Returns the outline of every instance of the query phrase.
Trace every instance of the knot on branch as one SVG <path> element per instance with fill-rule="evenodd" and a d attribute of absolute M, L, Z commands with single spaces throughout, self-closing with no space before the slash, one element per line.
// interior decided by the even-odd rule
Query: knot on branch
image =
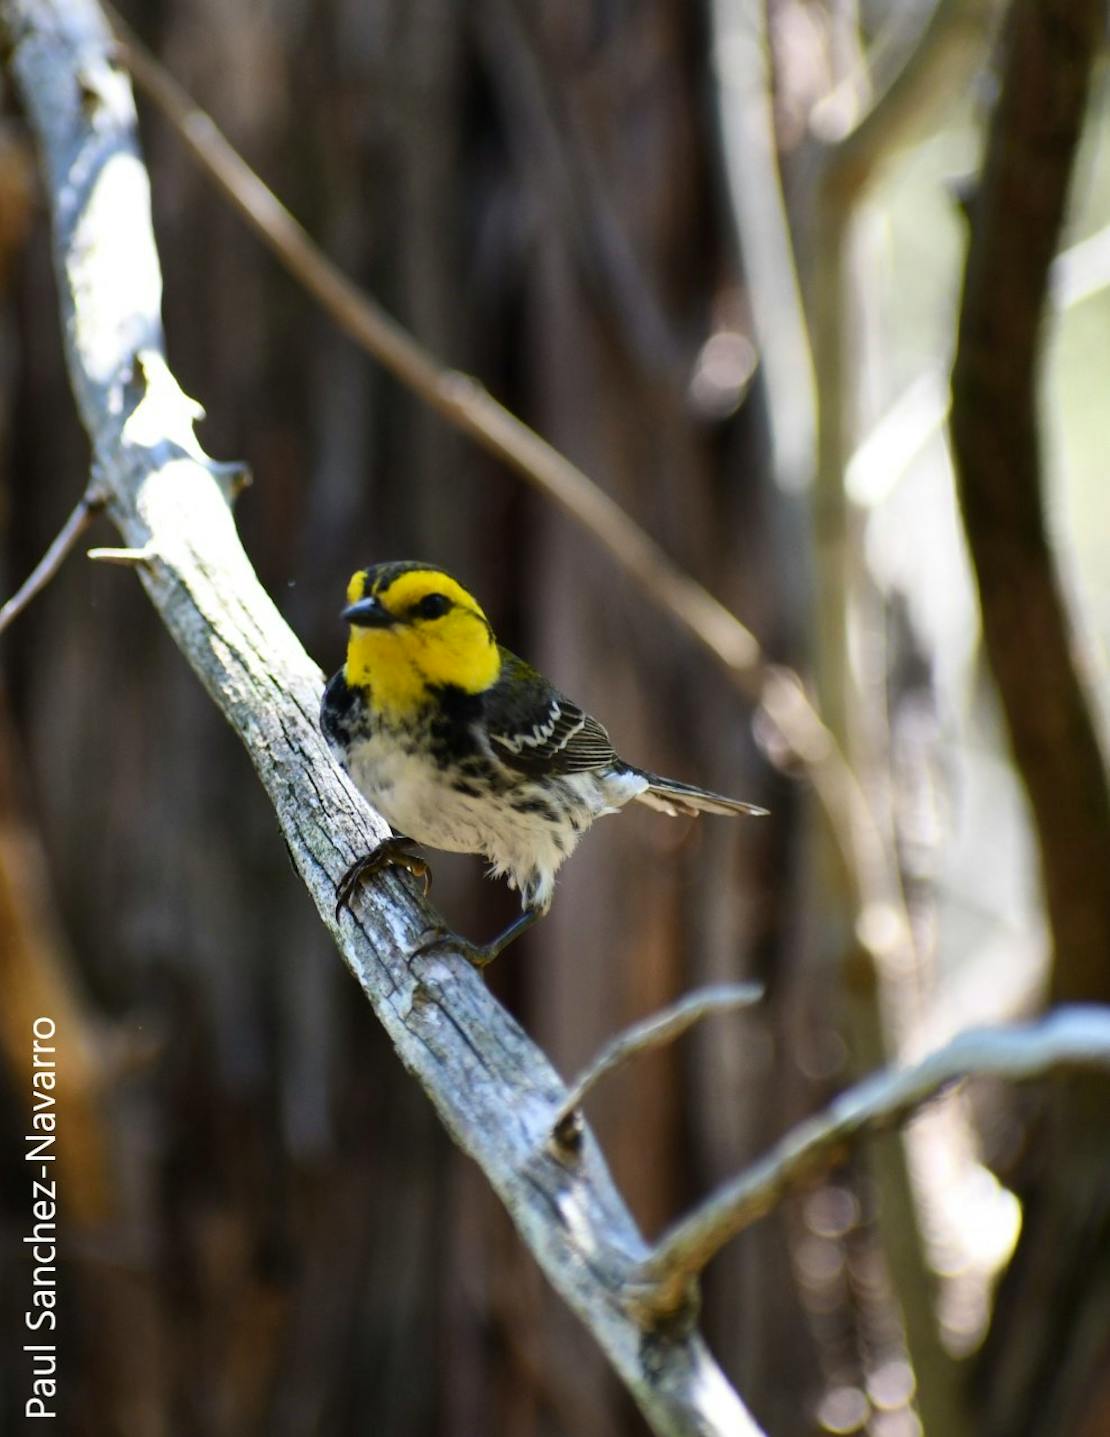
<path fill-rule="evenodd" d="M 630 1317 L 645 1333 L 641 1356 L 647 1366 L 651 1350 L 663 1343 L 685 1340 L 696 1328 L 701 1311 L 701 1295 L 698 1279 L 683 1273 L 658 1282 L 633 1279 L 624 1284 L 621 1295 L 622 1304 Z"/>

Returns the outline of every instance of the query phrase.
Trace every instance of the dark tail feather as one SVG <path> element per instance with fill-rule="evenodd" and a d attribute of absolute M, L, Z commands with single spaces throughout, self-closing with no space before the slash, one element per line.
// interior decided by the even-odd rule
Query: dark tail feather
<path fill-rule="evenodd" d="M 769 812 L 764 808 L 644 771 L 638 770 L 649 782 L 648 789 L 636 797 L 638 801 L 672 816 L 696 816 L 700 811 L 726 816 L 740 815 L 763 816 Z"/>

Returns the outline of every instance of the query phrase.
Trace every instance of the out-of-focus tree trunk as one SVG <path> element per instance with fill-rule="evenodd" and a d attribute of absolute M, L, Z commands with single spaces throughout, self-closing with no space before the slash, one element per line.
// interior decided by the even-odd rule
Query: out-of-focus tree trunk
<path fill-rule="evenodd" d="M 1051 996 L 1064 1002 L 1110 1000 L 1110 891 L 1105 880 L 1110 841 L 1110 784 L 1062 592 L 1042 494 L 1043 451 L 1037 389 L 1049 265 L 1056 250 L 1105 12 L 1095 0 L 1015 0 L 1003 37 L 1001 90 L 992 120 L 984 170 L 971 210 L 971 239 L 953 384 L 952 430 L 966 528 L 979 586 L 986 653 L 994 672 L 1017 764 L 1031 801 L 1053 949 Z M 982 1431 L 995 1434 L 1097 1433 L 1110 1427 L 1110 1394 L 1104 1376 L 1110 1356 L 1110 1167 L 1105 1139 L 1106 1085 L 1085 1077 L 1054 1085 L 1018 1182 L 1026 1210 L 1020 1244 L 998 1293 L 992 1330 L 979 1369 L 984 1395 Z"/>

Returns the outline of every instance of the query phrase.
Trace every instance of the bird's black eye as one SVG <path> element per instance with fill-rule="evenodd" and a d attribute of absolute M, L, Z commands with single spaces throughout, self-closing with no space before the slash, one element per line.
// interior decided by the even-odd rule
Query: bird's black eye
<path fill-rule="evenodd" d="M 439 593 L 433 593 L 427 595 L 412 607 L 411 611 L 414 617 L 425 619 L 433 619 L 444 615 L 451 607 L 451 601 L 446 595 Z"/>

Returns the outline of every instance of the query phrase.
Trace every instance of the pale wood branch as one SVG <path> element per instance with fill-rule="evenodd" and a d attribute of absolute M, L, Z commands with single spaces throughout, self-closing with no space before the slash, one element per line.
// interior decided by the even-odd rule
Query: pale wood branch
<path fill-rule="evenodd" d="M 821 1174 L 842 1157 L 860 1134 L 888 1129 L 955 1083 L 972 1076 L 987 1076 L 1023 1082 L 1060 1069 L 1092 1068 L 1110 1070 L 1110 1007 L 1075 1005 L 1059 1008 L 1034 1024 L 968 1030 L 910 1068 L 880 1072 L 843 1092 L 825 1111 L 794 1128 L 762 1159 L 721 1188 L 664 1234 L 640 1271 L 637 1301 L 646 1311 L 662 1313 L 683 1300 L 690 1283 L 725 1243 L 773 1209 L 786 1190 Z"/>
<path fill-rule="evenodd" d="M 573 1161 L 555 1159 L 545 1144 L 565 1090 L 544 1057 L 496 1001 L 464 956 L 443 950 L 409 959 L 431 917 L 406 878 L 389 874 L 364 890 L 354 916 L 334 919 L 335 883 L 348 864 L 388 832 L 333 763 L 317 723 L 322 677 L 256 579 L 234 529 L 225 474 L 204 455 L 192 432 L 198 409 L 179 390 L 162 357 L 161 280 L 151 227 L 148 180 L 138 152 L 131 85 L 113 63 L 114 43 L 93 0 L 3 0 L 0 16 L 11 71 L 41 150 L 54 227 L 54 255 L 70 379 L 108 497 L 107 508 L 128 548 L 145 554 L 135 572 L 180 648 L 246 747 L 275 810 L 290 853 L 322 917 L 409 1071 L 423 1084 L 451 1136 L 478 1163 L 551 1282 L 593 1334 L 656 1432 L 670 1434 L 755 1434 L 759 1430 L 689 1324 L 651 1327 L 634 1319 L 623 1300 L 624 1284 L 648 1252 L 588 1132 Z"/>
<path fill-rule="evenodd" d="M 889 156 L 924 139 L 936 129 L 964 93 L 984 54 L 991 27 L 1002 7 L 999 0 L 932 0 L 925 15 L 906 5 L 896 11 L 889 42 L 873 58 L 874 68 L 863 84 L 875 93 L 869 98 L 860 95 L 845 105 L 839 89 L 821 101 L 811 117 L 812 130 L 820 146 L 820 162 L 825 186 L 836 185 L 840 204 L 851 204 Z M 859 77 L 849 77 L 845 89 L 860 91 Z"/>
<path fill-rule="evenodd" d="M 855 315 L 849 276 L 859 202 L 891 154 L 932 127 L 966 83 L 983 50 L 983 35 L 992 0 L 932 0 L 926 20 L 920 6 L 899 7 L 889 74 L 855 71 L 812 115 L 811 140 L 803 156 L 810 225 L 816 236 L 804 285 L 810 318 L 817 397 L 817 447 L 812 500 L 816 605 L 816 688 L 820 710 L 847 762 L 860 781 L 872 827 L 861 831 L 856 871 L 866 875 L 867 911 L 881 918 L 899 967 L 909 972 L 917 960 L 895 862 L 885 787 L 880 780 L 883 718 L 869 698 L 880 677 L 850 642 L 850 634 L 879 622 L 863 553 L 861 512 L 851 499 L 845 483 L 855 417 Z M 878 1206 L 878 1229 L 901 1312 L 906 1344 L 917 1377 L 920 1414 L 926 1431 L 969 1437 L 972 1429 L 961 1377 L 942 1343 L 934 1303 L 934 1279 L 921 1234 L 913 1182 L 900 1138 L 878 1142 L 868 1157 L 882 1196 Z M 853 935 L 829 956 L 840 964 L 847 1040 L 857 1075 L 887 1067 L 892 1047 L 882 1001 L 885 979 L 882 950 L 876 944 L 859 944 Z M 839 908 L 858 923 L 859 903 L 848 887 L 842 886 Z M 824 905 L 824 932 L 834 934 L 836 905 Z"/>
<path fill-rule="evenodd" d="M 816 418 L 813 363 L 790 228 L 779 171 L 773 112 L 773 85 L 764 0 L 711 0 L 706 14 L 715 80 L 714 94 L 723 173 L 732 221 L 748 286 L 753 326 L 762 365 L 774 478 L 787 491 L 801 491 L 812 483 L 816 437 Z"/>

